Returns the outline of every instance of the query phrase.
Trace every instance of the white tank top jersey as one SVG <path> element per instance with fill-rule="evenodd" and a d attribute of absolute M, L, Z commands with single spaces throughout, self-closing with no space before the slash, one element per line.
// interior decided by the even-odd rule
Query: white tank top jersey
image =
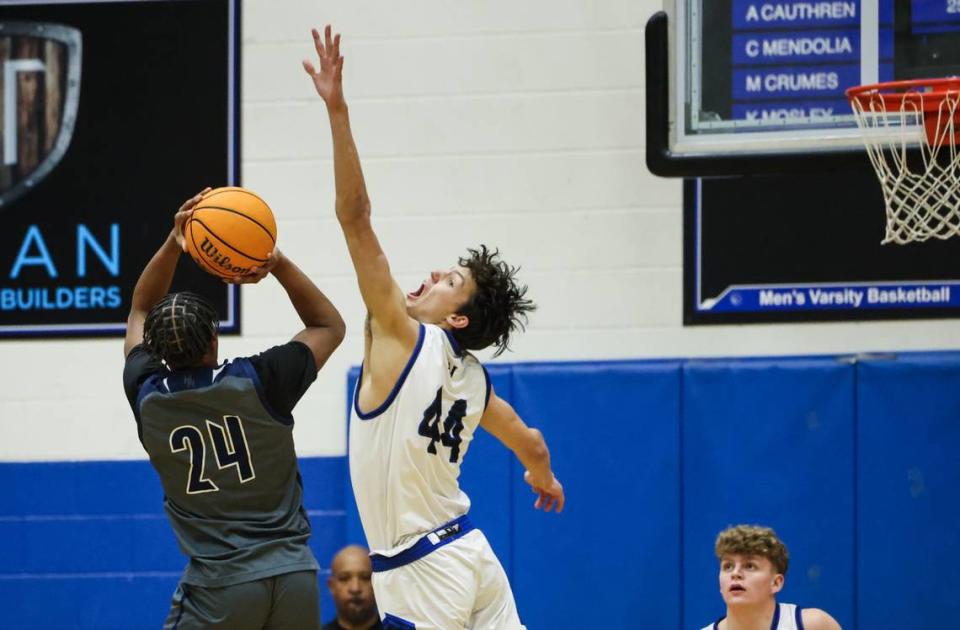
<path fill-rule="evenodd" d="M 354 393 L 349 432 L 349 462 L 352 485 L 365 535 L 372 553 L 391 556 L 411 546 L 422 536 L 467 513 L 471 502 L 458 483 L 460 468 L 489 399 L 490 383 L 486 370 L 474 356 L 461 350 L 454 339 L 441 327 L 421 324 L 415 349 L 388 397 L 378 408 L 362 414 L 358 404 L 362 371 Z"/>
<path fill-rule="evenodd" d="M 779 603 L 774 615 L 771 625 L 770 630 L 804 630 L 801 615 L 801 608 L 793 604 Z M 719 624 L 725 617 L 712 624 L 704 627 L 702 630 L 719 630 Z"/>

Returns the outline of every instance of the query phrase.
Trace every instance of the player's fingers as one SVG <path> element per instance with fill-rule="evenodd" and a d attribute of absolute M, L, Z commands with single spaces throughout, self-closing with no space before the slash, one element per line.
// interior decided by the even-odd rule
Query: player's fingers
<path fill-rule="evenodd" d="M 306 73 L 312 77 L 316 75 L 317 72 L 313 63 L 306 59 L 302 60 L 302 64 Z"/>
<path fill-rule="evenodd" d="M 331 56 L 335 59 L 339 57 L 339 51 L 341 35 L 338 33 L 334 36 L 332 48 L 332 52 Z"/>
<path fill-rule="evenodd" d="M 326 24 L 324 31 L 324 46 L 326 50 L 330 51 L 333 47 L 333 41 L 331 35 L 332 29 L 330 24 Z"/>
<path fill-rule="evenodd" d="M 311 31 L 316 51 L 321 58 L 323 57 L 325 53 L 318 29 L 312 27 Z"/>
<path fill-rule="evenodd" d="M 193 208 L 190 208 L 186 210 L 181 210 L 176 213 L 174 219 L 174 225 L 178 233 L 182 233 L 184 227 L 189 218 L 191 217 L 194 212 Z"/>
<path fill-rule="evenodd" d="M 179 211 L 183 211 L 191 209 L 194 206 L 201 200 L 206 193 L 213 189 L 206 187 L 198 193 L 192 197 L 186 200 L 180 207 Z"/>
<path fill-rule="evenodd" d="M 557 513 L 563 512 L 562 511 L 565 504 L 565 497 L 562 493 L 558 498 L 558 502 L 556 510 Z"/>
<path fill-rule="evenodd" d="M 339 57 L 336 64 L 335 71 L 335 75 L 338 80 L 342 79 L 342 72 L 344 61 L 344 57 Z"/>

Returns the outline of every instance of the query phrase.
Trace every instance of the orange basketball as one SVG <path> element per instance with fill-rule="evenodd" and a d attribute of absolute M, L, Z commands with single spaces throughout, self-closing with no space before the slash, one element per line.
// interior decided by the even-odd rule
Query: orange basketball
<path fill-rule="evenodd" d="M 183 228 L 188 253 L 204 269 L 210 273 L 225 278 L 232 278 L 245 275 L 255 266 L 263 264 L 274 247 L 276 240 L 276 223 L 272 212 L 267 203 L 251 191 L 238 187 L 221 187 L 208 192 L 195 207 L 193 214 Z"/>

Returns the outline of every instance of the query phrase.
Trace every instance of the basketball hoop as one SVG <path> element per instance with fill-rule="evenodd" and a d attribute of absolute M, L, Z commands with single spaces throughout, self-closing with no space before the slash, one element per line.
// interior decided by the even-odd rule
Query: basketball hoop
<path fill-rule="evenodd" d="M 892 242 L 900 244 L 925 241 L 932 238 L 945 239 L 960 234 L 960 155 L 957 150 L 960 131 L 960 76 L 942 79 L 898 81 L 849 88 L 846 92 L 865 143 L 870 160 L 877 173 L 884 194 L 887 220 L 884 244 Z"/>

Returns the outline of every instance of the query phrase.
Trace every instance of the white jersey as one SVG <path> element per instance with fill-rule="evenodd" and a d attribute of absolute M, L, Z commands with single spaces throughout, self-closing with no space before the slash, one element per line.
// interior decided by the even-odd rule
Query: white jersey
<path fill-rule="evenodd" d="M 358 405 L 362 371 L 353 398 L 349 435 L 349 462 L 352 485 L 363 527 L 371 552 L 390 557 L 414 544 L 419 537 L 467 513 L 471 502 L 458 483 L 460 468 L 486 405 L 490 389 L 487 372 L 473 355 L 461 351 L 451 336 L 441 327 L 421 324 L 417 343 L 413 353 L 386 401 L 376 409 L 362 414 Z"/>
<path fill-rule="evenodd" d="M 771 630 L 804 630 L 801 615 L 801 609 L 793 604 L 779 603 L 771 624 Z M 719 624 L 725 617 L 712 624 L 704 627 L 702 630 L 719 630 Z"/>

